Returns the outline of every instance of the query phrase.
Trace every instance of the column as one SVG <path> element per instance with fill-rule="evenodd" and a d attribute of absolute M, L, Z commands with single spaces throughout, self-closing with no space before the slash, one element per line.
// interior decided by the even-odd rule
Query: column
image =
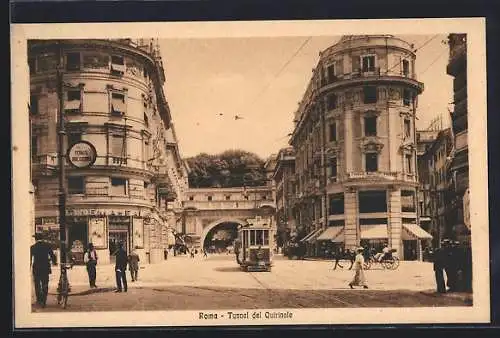
<path fill-rule="evenodd" d="M 397 250 L 397 254 L 402 260 L 403 258 L 402 228 L 401 201 L 401 192 L 398 187 L 398 189 L 389 189 L 388 194 L 388 209 L 389 243 L 388 243 L 390 247 Z"/>
<path fill-rule="evenodd" d="M 352 249 L 359 246 L 358 218 L 358 211 L 357 191 L 348 189 L 345 193 L 344 200 L 344 210 L 345 220 L 344 233 L 345 249 L 350 248 Z"/>

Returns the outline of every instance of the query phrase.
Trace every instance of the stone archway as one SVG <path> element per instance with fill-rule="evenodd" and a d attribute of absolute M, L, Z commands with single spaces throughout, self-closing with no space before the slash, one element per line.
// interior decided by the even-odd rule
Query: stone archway
<path fill-rule="evenodd" d="M 240 219 L 234 218 L 222 218 L 210 223 L 210 224 L 204 227 L 200 238 L 200 245 L 203 247 L 207 236 L 211 230 L 224 223 L 235 223 L 241 225 L 245 225 L 246 223 L 247 222 Z"/>

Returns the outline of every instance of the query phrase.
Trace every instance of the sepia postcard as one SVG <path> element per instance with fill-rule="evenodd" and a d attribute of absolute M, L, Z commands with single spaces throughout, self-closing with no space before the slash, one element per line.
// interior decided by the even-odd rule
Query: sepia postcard
<path fill-rule="evenodd" d="M 479 18 L 428 19 L 141 23 L 12 24 L 11 28 L 12 64 L 12 147 L 14 327 L 23 328 L 267 325 L 488 323 L 490 319 L 485 19 Z"/>

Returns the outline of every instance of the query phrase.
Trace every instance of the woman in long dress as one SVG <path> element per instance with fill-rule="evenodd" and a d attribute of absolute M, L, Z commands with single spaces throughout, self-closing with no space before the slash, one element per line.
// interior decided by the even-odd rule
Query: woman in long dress
<path fill-rule="evenodd" d="M 364 265 L 363 248 L 358 248 L 354 263 L 355 274 L 353 279 L 349 284 L 350 288 L 353 289 L 353 286 L 364 286 L 362 287 L 366 289 L 368 288 L 364 272 Z"/>

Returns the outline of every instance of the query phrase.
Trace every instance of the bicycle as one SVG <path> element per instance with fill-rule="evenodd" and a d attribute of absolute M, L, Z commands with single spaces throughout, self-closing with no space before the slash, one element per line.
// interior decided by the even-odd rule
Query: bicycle
<path fill-rule="evenodd" d="M 71 288 L 68 277 L 67 272 L 68 269 L 72 269 L 73 265 L 72 263 L 68 263 L 64 264 L 61 264 L 60 269 L 61 267 L 61 272 L 60 279 L 58 284 L 57 293 L 57 301 L 58 305 L 61 305 L 64 309 L 66 308 L 69 294 L 71 292 Z"/>
<path fill-rule="evenodd" d="M 385 258 L 380 261 L 377 260 L 374 255 L 370 255 L 369 259 L 366 259 L 364 265 L 364 269 L 368 270 L 368 268 L 369 270 L 373 264 L 379 263 L 384 269 L 393 270 L 397 269 L 399 266 L 399 262 L 400 264 L 399 258 L 391 253 Z"/>

